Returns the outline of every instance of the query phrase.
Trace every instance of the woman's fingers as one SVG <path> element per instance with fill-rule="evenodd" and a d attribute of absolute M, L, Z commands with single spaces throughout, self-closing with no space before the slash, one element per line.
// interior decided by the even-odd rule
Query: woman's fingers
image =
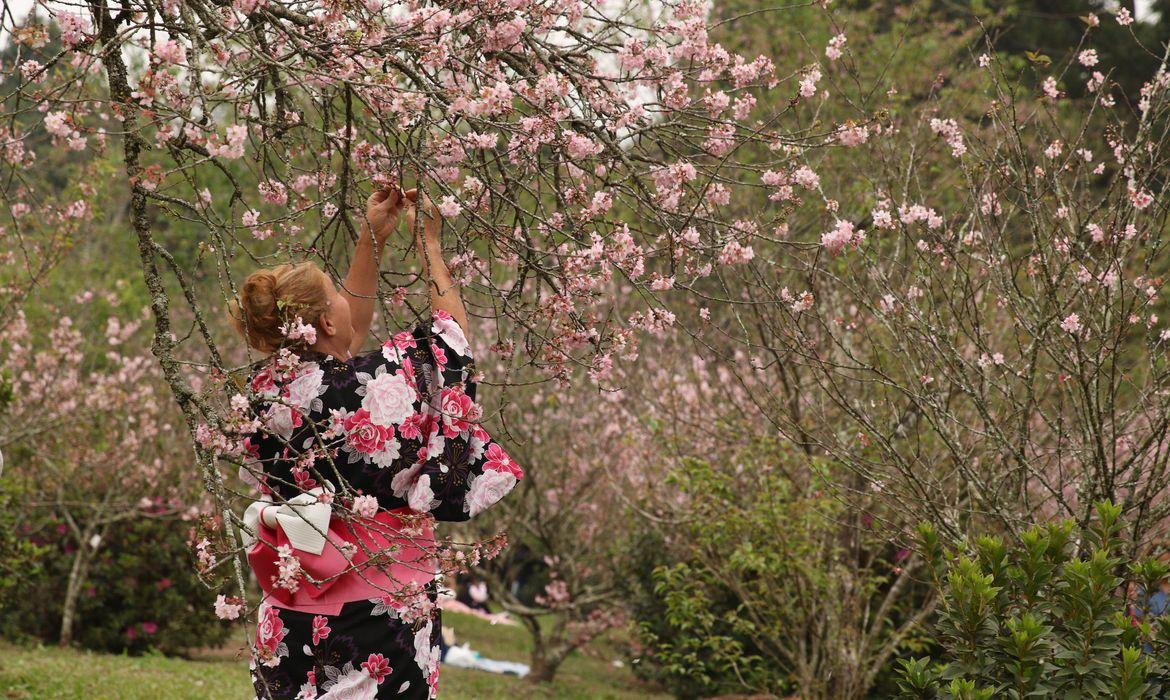
<path fill-rule="evenodd" d="M 398 208 L 407 196 L 400 188 L 392 184 L 386 184 L 373 191 L 370 197 L 370 203 L 374 205 L 380 205 L 385 204 L 388 208 L 393 209 Z"/>
<path fill-rule="evenodd" d="M 402 191 L 395 183 L 389 183 L 380 186 L 372 191 L 367 201 L 366 213 L 375 235 L 380 240 L 384 240 L 395 227 L 405 206 L 411 204 Z"/>
<path fill-rule="evenodd" d="M 390 186 L 386 185 L 373 191 L 370 197 L 371 203 L 377 205 L 382 203 L 389 198 L 391 193 Z"/>

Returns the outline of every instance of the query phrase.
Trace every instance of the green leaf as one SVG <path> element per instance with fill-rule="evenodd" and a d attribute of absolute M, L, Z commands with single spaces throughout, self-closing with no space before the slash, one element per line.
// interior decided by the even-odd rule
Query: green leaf
<path fill-rule="evenodd" d="M 1026 49 L 1025 54 L 1030 62 L 1046 67 L 1052 64 L 1051 58 L 1046 55 L 1037 53 Z"/>

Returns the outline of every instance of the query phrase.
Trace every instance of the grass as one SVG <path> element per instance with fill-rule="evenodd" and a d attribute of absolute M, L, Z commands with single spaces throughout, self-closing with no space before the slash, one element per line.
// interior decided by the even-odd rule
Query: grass
<path fill-rule="evenodd" d="M 52 647 L 24 647 L 0 644 L 0 698 L 25 700 L 62 699 L 109 700 L 247 700 L 255 697 L 248 676 L 246 651 L 243 642 L 198 654 L 192 659 L 169 658 L 159 655 L 132 657 Z M 440 697 L 448 700 L 550 698 L 570 700 L 668 698 L 636 680 L 627 668 L 613 666 L 611 646 L 600 640 L 566 660 L 553 683 L 538 686 L 518 678 L 444 666 L 440 674 Z M 526 631 L 517 626 L 491 625 L 480 618 L 444 611 L 443 623 L 454 628 L 459 643 L 466 642 L 486 657 L 527 663 L 531 640 Z"/>

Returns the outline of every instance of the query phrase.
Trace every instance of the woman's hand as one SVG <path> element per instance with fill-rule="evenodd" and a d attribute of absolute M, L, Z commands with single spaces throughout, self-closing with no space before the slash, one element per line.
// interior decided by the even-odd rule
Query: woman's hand
<path fill-rule="evenodd" d="M 404 196 L 408 203 L 406 216 L 410 230 L 419 238 L 419 254 L 424 268 L 423 273 L 430 287 L 432 311 L 445 311 L 451 315 L 463 331 L 466 338 L 470 339 L 471 335 L 468 319 L 459 290 L 452 277 L 444 259 L 440 236 L 442 221 L 441 213 L 425 193 L 418 192 L 417 188 L 405 191 Z M 420 236 L 415 227 L 417 212 L 420 207 L 423 213 L 423 232 Z"/>
<path fill-rule="evenodd" d="M 424 213 L 424 233 L 427 243 L 436 245 L 439 241 L 441 226 L 441 216 L 437 208 L 425 193 L 421 193 L 422 203 L 418 202 L 419 193 L 416 188 L 405 192 L 404 196 L 408 203 L 406 210 L 407 227 L 412 232 L 416 230 L 416 212 L 420 207 Z"/>
<path fill-rule="evenodd" d="M 409 203 L 406 195 L 395 185 L 385 185 L 372 193 L 367 200 L 366 215 L 372 234 L 380 246 L 384 245 L 386 240 L 396 228 L 401 213 Z"/>

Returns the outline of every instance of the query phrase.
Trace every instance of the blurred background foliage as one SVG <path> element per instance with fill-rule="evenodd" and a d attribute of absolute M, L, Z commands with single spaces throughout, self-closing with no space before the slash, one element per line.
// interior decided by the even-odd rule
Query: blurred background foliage
<path fill-rule="evenodd" d="M 711 464 L 691 461 L 678 470 L 669 486 L 693 498 L 700 517 L 678 525 L 670 535 L 632 519 L 618 558 L 630 636 L 626 654 L 636 673 L 687 699 L 763 687 L 790 693 L 829 677 L 850 687 L 822 686 L 816 697 L 890 697 L 904 679 L 895 662 L 927 656 L 953 658 L 953 635 L 907 624 L 929 607 L 936 589 L 958 606 L 982 571 L 961 571 L 952 578 L 910 575 L 913 543 L 891 541 L 881 524 L 915 515 L 846 509 L 829 484 L 849 479 L 827 464 L 807 483 L 794 483 L 779 470 L 753 469 L 754 483 Z M 1130 101 L 1158 63 L 1170 32 L 1170 1 L 1151 2 L 1128 29 L 1109 19 L 1113 2 L 872 2 L 840 0 L 851 49 L 868 60 L 855 68 L 862 79 L 833 81 L 828 89 L 838 94 L 817 117 L 826 124 L 873 119 L 905 127 L 920 112 L 942 106 L 977 123 L 985 79 L 975 66 L 975 56 L 992 50 L 1020 89 L 1034 89 L 1045 73 L 1036 67 L 1076 53 L 1089 10 L 1103 16 L 1093 45 Z M 87 339 L 86 360 L 100 370 L 107 350 L 103 333 L 110 317 L 140 318 L 148 300 L 126 215 L 128 205 L 117 148 L 84 160 L 68 150 L 51 148 L 34 111 L 22 116 L 39 159 L 36 174 L 42 188 L 88 201 L 95 215 L 82 230 L 24 232 L 42 241 L 49 271 L 32 294 L 53 304 L 22 303 L 31 326 L 48 329 L 66 311 Z M 211 602 L 216 596 L 193 576 L 187 542 L 192 524 L 173 516 L 121 520 L 106 533 L 83 590 L 76 643 L 92 650 L 139 653 L 151 648 L 173 653 L 222 642 L 231 629 L 214 619 Z M 50 509 L 37 507 L 37 483 L 21 477 L 36 443 L 24 438 L 2 445 L 6 466 L 0 484 L 0 632 L 56 642 L 62 593 L 71 560 L 61 518 Z M 717 0 L 713 8 L 717 39 L 733 51 L 768 54 L 781 66 L 826 43 L 835 31 L 817 8 L 758 13 L 755 0 Z M 156 233 L 206 300 L 224 298 L 226 272 L 238 273 L 264 261 L 237 259 L 238 270 L 216 270 L 200 252 L 212 242 L 174 210 L 155 216 Z M 817 172 L 843 197 L 889 187 L 840 157 Z M 800 649 L 826 641 L 809 632 L 822 624 L 853 635 L 838 641 L 857 653 L 835 659 L 854 665 L 831 667 L 810 662 Z M 782 463 L 794 445 L 761 443 L 755 451 L 756 466 Z M 915 692 L 940 692 L 941 681 L 926 664 L 902 667 L 917 676 Z M 824 221 L 819 209 L 812 216 L 792 216 L 794 236 L 807 236 Z M 885 75 L 899 90 L 889 107 L 869 90 Z M 924 180 L 948 178 L 948 166 L 939 160 L 916 174 Z M 14 397 L 0 373 L 0 422 Z M 222 317 L 214 317 L 216 335 L 228 346 L 235 341 Z M 1067 77 L 1060 85 L 1076 99 L 1085 76 Z M 732 202 L 745 213 L 769 205 L 761 191 L 758 201 Z M 511 548 L 548 555 L 542 543 L 518 541 Z M 957 204 L 941 185 L 935 192 L 940 207 Z M 196 184 L 217 191 L 227 187 L 227 177 Z M 1100 619 L 1125 608 L 1124 600 L 1115 597 Z M 135 338 L 138 352 L 149 353 L 148 332 Z M 14 48 L 0 49 L 0 63 L 13 61 Z M 191 332 L 191 318 L 179 318 L 178 332 Z M 80 305 L 72 301 L 92 291 L 94 299 Z M 530 605 L 536 596 L 528 589 L 522 597 Z M 222 216 L 233 218 L 228 201 Z"/>

